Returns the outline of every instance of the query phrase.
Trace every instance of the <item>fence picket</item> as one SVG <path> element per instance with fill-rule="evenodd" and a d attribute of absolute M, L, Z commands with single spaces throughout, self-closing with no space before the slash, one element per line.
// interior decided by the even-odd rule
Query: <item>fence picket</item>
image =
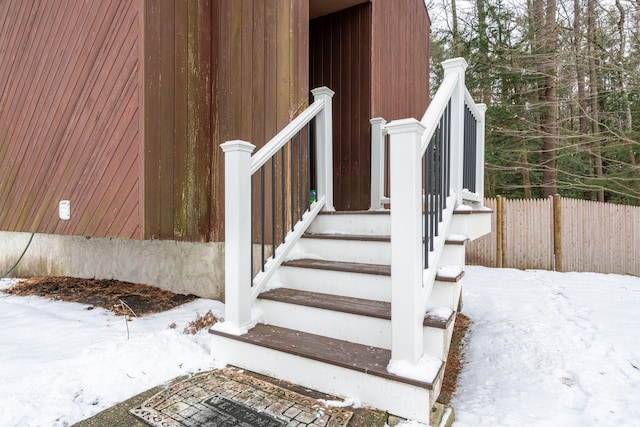
<path fill-rule="evenodd" d="M 492 233 L 467 244 L 467 264 L 499 267 L 498 258 L 502 252 L 502 267 L 509 268 L 591 272 L 640 275 L 640 207 L 611 204 L 559 197 L 546 199 L 504 200 L 500 202 L 493 198 L 485 198 L 485 205 L 493 209 Z M 496 220 L 500 207 L 503 220 L 500 225 Z M 501 226 L 502 240 L 497 238 Z"/>

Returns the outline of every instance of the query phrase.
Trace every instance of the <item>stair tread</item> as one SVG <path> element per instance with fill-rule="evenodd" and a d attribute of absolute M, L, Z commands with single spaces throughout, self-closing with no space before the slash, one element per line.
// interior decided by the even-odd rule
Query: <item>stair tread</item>
<path fill-rule="evenodd" d="M 338 233 L 307 232 L 306 232 L 302 237 L 305 238 L 320 239 L 335 240 L 358 241 L 390 242 L 392 238 L 388 235 L 378 235 L 360 234 Z M 458 239 L 451 239 L 447 238 L 444 244 L 453 245 L 464 245 L 466 240 Z"/>
<path fill-rule="evenodd" d="M 342 240 L 365 241 L 390 242 L 390 236 L 386 235 L 373 235 L 357 234 L 335 233 L 326 233 L 308 232 L 303 234 L 303 238 L 327 239 Z"/>
<path fill-rule="evenodd" d="M 323 211 L 319 212 L 319 215 L 333 216 L 336 215 L 390 215 L 390 210 L 386 210 L 382 209 L 383 210 L 368 210 L 346 211 Z"/>
<path fill-rule="evenodd" d="M 283 262 L 282 266 L 336 271 L 387 276 L 391 276 L 391 265 L 371 264 L 318 259 L 300 258 L 302 259 L 291 260 Z M 464 275 L 464 270 L 460 274 L 455 277 L 436 276 L 435 280 L 446 282 L 456 282 L 461 281 Z"/>
<path fill-rule="evenodd" d="M 285 261 L 282 265 L 284 266 L 330 270 L 359 273 L 390 276 L 390 265 L 373 264 L 369 264 L 349 262 L 315 259 L 298 259 L 296 260 Z"/>
<path fill-rule="evenodd" d="M 260 299 L 280 302 L 346 313 L 387 320 L 391 320 L 391 305 L 389 302 L 350 297 L 328 294 L 285 288 L 277 288 L 259 294 Z M 423 323 L 424 326 L 442 329 L 446 329 L 455 316 L 453 311 L 448 318 L 439 317 L 427 311 Z"/>
<path fill-rule="evenodd" d="M 404 383 L 409 384 L 429 390 L 433 389 L 433 383 L 402 377 L 389 373 L 386 368 L 390 360 L 391 352 L 385 349 L 353 343 L 327 337 L 275 326 L 262 324 L 258 324 L 244 335 L 237 336 L 210 329 L 210 333 L 275 350 L 353 370 Z M 442 370 L 444 363 L 439 369 Z"/>

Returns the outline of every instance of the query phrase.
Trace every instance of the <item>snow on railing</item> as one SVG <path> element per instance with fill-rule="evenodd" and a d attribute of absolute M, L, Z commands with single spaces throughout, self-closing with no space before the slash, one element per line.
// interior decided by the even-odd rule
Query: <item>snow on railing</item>
<path fill-rule="evenodd" d="M 332 133 L 332 97 L 334 92 L 324 86 L 313 90 L 314 102 L 302 113 L 252 156 L 255 145 L 240 140 L 228 141 L 221 145 L 225 156 L 225 331 L 242 335 L 251 325 L 251 305 L 278 267 L 318 213 L 322 210 L 333 210 Z M 315 127 L 315 190 L 311 192 L 311 162 L 310 124 L 313 120 Z M 257 238 L 259 249 L 259 272 L 254 278 L 254 246 Z M 254 195 L 256 190 L 260 216 L 256 221 L 253 217 Z M 253 185 L 251 178 L 255 176 L 258 185 Z M 254 237 L 254 223 L 259 225 Z M 264 223 L 268 217 L 269 224 Z"/>

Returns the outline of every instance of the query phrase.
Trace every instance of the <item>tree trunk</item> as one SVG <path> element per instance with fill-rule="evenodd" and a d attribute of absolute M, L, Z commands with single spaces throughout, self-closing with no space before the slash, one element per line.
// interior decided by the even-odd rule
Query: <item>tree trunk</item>
<path fill-rule="evenodd" d="M 558 138 L 558 127 L 557 68 L 557 55 L 558 29 L 556 19 L 557 4 L 555 0 L 547 0 L 546 5 L 544 0 L 532 0 L 533 14 L 533 40 L 534 54 L 537 58 L 539 79 L 538 86 L 538 98 L 540 107 L 539 120 L 539 129 L 542 141 L 542 197 L 548 197 L 557 193 L 557 181 L 556 154 Z"/>
<path fill-rule="evenodd" d="M 451 0 L 452 24 L 453 53 L 454 53 L 453 57 L 458 57 L 462 56 L 462 43 L 461 36 L 459 32 L 458 23 L 456 0 Z"/>
<path fill-rule="evenodd" d="M 583 39 L 582 30 L 581 5 L 579 0 L 574 0 L 574 47 L 576 66 L 576 77 L 577 83 L 578 99 L 579 139 L 579 146 L 584 147 L 585 137 L 589 131 L 587 116 L 587 101 L 585 83 L 585 69 L 582 40 Z"/>
<path fill-rule="evenodd" d="M 601 183 L 603 176 L 603 164 L 601 150 L 599 116 L 598 97 L 598 82 L 596 52 L 596 45 L 595 41 L 596 35 L 595 22 L 596 18 L 595 13 L 595 0 L 587 0 L 587 23 L 589 63 L 589 81 L 592 137 L 593 145 L 592 149 L 594 157 L 594 174 L 596 178 L 596 182 Z M 605 202 L 605 196 L 603 187 L 597 190 L 597 200 L 601 202 Z"/>
<path fill-rule="evenodd" d="M 480 80 L 482 98 L 482 102 L 488 106 L 491 101 L 491 81 L 490 74 L 489 51 L 489 38 L 487 32 L 487 13 L 484 0 L 476 0 L 478 19 L 478 45 Z"/>

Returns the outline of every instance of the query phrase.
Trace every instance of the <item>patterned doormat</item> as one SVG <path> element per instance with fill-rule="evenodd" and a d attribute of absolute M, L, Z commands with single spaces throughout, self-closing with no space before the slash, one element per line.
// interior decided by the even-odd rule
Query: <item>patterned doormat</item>
<path fill-rule="evenodd" d="M 202 426 L 231 427 L 345 427 L 354 413 L 344 408 L 328 406 L 318 400 L 272 384 L 231 368 L 202 373 L 177 383 L 158 393 L 130 412 L 152 426 L 159 427 L 198 427 Z"/>

